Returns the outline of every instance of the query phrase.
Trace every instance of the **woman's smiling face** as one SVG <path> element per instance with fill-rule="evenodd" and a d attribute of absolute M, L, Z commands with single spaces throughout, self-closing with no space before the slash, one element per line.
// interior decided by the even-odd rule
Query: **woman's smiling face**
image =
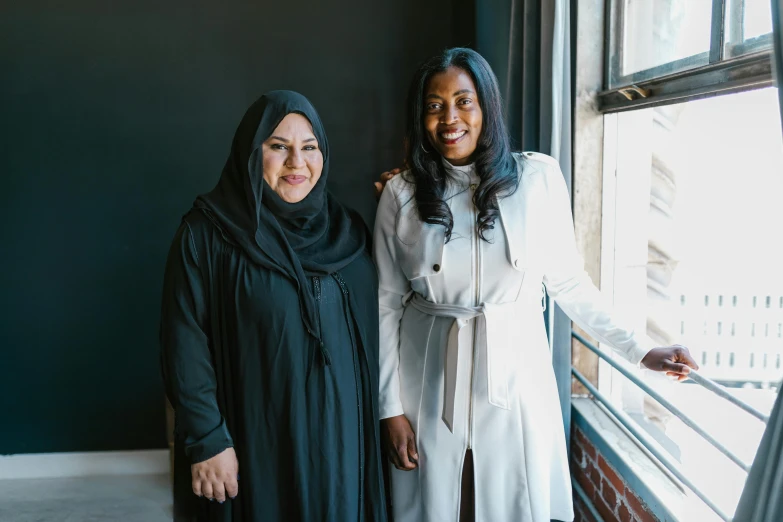
<path fill-rule="evenodd" d="M 425 89 L 424 108 L 424 124 L 430 144 L 445 158 L 452 164 L 458 166 L 466 165 L 472 162 L 473 158 L 482 129 L 483 115 L 474 83 L 470 75 L 463 69 L 451 66 L 445 71 L 434 75 L 430 78 Z"/>
<path fill-rule="evenodd" d="M 287 203 L 296 203 L 302 201 L 313 189 L 321 176 L 323 165 L 323 156 L 309 120 L 300 114 L 292 113 L 285 116 L 269 138 L 262 144 L 263 176 L 267 184 Z"/>

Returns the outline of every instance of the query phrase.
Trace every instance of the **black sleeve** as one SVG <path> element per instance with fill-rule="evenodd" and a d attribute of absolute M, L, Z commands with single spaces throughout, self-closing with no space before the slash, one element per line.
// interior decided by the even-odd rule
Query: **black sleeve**
<path fill-rule="evenodd" d="M 175 236 L 167 260 L 164 278 L 160 332 L 162 371 L 168 397 L 176 412 L 176 433 L 184 442 L 186 453 L 192 464 L 209 459 L 234 445 L 218 406 L 216 394 L 217 384 L 212 362 L 209 340 L 204 328 L 208 321 L 206 295 L 192 232 L 187 222 L 183 221 Z"/>

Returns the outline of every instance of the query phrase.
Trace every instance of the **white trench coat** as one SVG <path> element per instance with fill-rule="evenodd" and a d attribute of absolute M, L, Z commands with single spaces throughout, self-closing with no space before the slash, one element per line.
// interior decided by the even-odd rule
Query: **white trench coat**
<path fill-rule="evenodd" d="M 476 522 L 541 522 L 574 520 L 564 430 L 542 313 L 543 287 L 571 319 L 597 339 L 614 347 L 636 365 L 653 345 L 649 339 L 615 323 L 610 309 L 583 269 L 583 261 L 576 248 L 568 192 L 558 165 L 553 158 L 535 153 L 515 154 L 520 180 L 518 191 L 499 202 L 500 215 L 487 243 L 478 237 L 473 193 L 479 181 L 474 167 L 450 167 L 457 181 L 452 184 L 447 202 L 455 219 L 451 241 L 445 244 L 445 227 L 420 222 L 405 173 L 388 182 L 377 211 L 374 248 L 380 283 L 380 418 L 405 414 L 415 431 L 420 464 L 416 471 L 392 470 L 392 499 L 395 522 L 457 522 L 460 503 L 462 467 L 467 448 L 474 453 Z"/>

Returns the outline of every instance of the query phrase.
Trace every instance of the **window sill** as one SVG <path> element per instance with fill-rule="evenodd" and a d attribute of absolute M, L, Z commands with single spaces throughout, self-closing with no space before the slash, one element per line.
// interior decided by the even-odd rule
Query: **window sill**
<path fill-rule="evenodd" d="M 695 495 L 684 488 L 657 464 L 647 451 L 638 445 L 625 429 L 616 423 L 608 413 L 591 399 L 575 397 L 572 401 L 573 409 L 572 423 L 584 433 L 610 466 L 615 469 L 625 482 L 627 488 L 646 504 L 649 512 L 662 521 L 671 522 L 705 522 L 722 521 L 719 517 Z"/>

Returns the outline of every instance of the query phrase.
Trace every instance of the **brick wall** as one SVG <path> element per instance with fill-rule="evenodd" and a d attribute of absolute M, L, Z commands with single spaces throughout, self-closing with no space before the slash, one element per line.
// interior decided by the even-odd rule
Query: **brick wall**
<path fill-rule="evenodd" d="M 645 505 L 627 486 L 620 475 L 612 468 L 580 429 L 574 425 L 572 440 L 571 470 L 575 478 L 584 490 L 605 522 L 660 522 L 658 518 L 648 511 Z M 578 495 L 574 493 L 575 522 L 596 522 Z"/>

